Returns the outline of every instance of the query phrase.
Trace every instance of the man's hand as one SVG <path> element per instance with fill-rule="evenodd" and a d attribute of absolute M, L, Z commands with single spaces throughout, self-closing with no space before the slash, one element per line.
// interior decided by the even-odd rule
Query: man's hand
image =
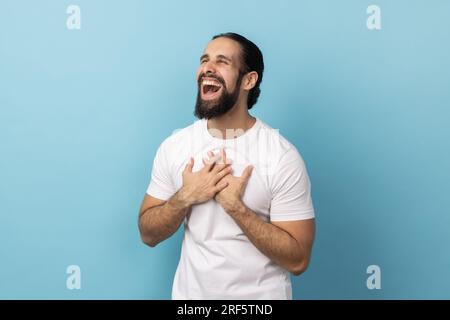
<path fill-rule="evenodd" d="M 231 171 L 223 177 L 222 182 L 227 183 L 227 186 L 225 187 L 215 195 L 215 199 L 224 209 L 227 213 L 238 206 L 242 204 L 241 199 L 246 187 L 252 171 L 254 169 L 251 165 L 246 167 L 240 177 L 232 176 Z M 228 164 L 226 157 L 225 149 L 223 149 L 220 156 L 224 164 Z M 219 158 L 210 151 L 208 154 L 210 157 L 210 161 Z M 206 164 L 209 162 L 203 162 Z"/>
<path fill-rule="evenodd" d="M 200 171 L 192 172 L 192 170 L 194 163 L 194 159 L 191 157 L 182 174 L 183 184 L 178 194 L 178 200 L 182 201 L 186 207 L 205 202 L 211 199 L 219 192 L 225 188 L 229 184 L 222 179 L 231 172 L 231 168 L 229 164 L 225 163 L 218 163 L 219 157 L 214 157 L 207 162 L 204 161 L 205 166 Z"/>
<path fill-rule="evenodd" d="M 242 230 L 255 247 L 269 258 L 295 275 L 298 275 L 305 271 L 309 263 L 314 238 L 315 228 L 314 219 L 290 221 L 267 222 L 260 218 L 257 213 L 251 210 L 243 203 L 241 199 L 251 174 L 252 166 L 247 166 L 243 172 L 241 177 L 235 177 L 230 173 L 223 177 L 222 182 L 227 182 L 228 186 L 224 188 L 215 195 L 215 199 L 224 209 Z M 221 151 L 223 163 L 228 163 L 226 157 L 225 150 Z M 216 159 L 213 153 L 209 152 L 210 161 Z M 205 165 L 209 162 L 204 161 Z"/>

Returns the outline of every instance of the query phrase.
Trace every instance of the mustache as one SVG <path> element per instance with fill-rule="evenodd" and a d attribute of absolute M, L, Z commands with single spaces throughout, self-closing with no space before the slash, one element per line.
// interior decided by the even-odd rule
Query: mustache
<path fill-rule="evenodd" d="M 223 87 L 227 87 L 226 86 L 224 79 L 218 76 L 211 73 L 202 73 L 199 77 L 198 82 L 198 86 L 202 85 L 201 84 L 201 83 L 205 77 L 212 78 L 216 80 L 220 83 L 221 83 Z"/>

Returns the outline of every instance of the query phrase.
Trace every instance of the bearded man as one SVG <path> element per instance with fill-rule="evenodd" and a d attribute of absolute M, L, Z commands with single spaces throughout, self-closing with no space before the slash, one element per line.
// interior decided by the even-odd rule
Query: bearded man
<path fill-rule="evenodd" d="M 152 247 L 171 236 L 184 222 L 184 234 L 181 255 L 174 279 L 172 290 L 172 299 L 292 299 L 292 292 L 290 274 L 298 275 L 305 271 L 310 261 L 315 231 L 314 209 L 311 197 L 311 185 L 304 161 L 295 146 L 264 122 L 248 113 L 259 97 L 264 68 L 263 55 L 254 43 L 237 33 L 225 33 L 213 37 L 202 54 L 197 74 L 198 92 L 194 113 L 199 119 L 191 125 L 178 131 L 163 141 L 155 155 L 150 182 L 139 212 L 139 228 L 142 241 Z"/>

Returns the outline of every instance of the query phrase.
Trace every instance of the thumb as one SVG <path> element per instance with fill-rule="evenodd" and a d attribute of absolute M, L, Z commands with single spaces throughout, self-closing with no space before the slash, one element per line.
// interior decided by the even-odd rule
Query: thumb
<path fill-rule="evenodd" d="M 185 167 L 184 172 L 188 172 L 191 173 L 193 168 L 194 163 L 194 159 L 191 157 Z"/>
<path fill-rule="evenodd" d="M 243 182 L 247 183 L 250 177 L 253 170 L 253 166 L 251 165 L 250 165 L 246 167 L 243 172 L 241 176 L 241 178 L 243 181 Z"/>

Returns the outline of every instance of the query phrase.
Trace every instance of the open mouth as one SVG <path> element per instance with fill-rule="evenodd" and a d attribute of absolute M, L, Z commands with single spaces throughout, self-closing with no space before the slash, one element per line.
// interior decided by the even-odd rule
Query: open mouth
<path fill-rule="evenodd" d="M 201 88 L 202 98 L 206 100 L 214 99 L 218 97 L 222 88 L 223 87 L 221 83 L 214 79 L 203 79 L 201 83 Z"/>

